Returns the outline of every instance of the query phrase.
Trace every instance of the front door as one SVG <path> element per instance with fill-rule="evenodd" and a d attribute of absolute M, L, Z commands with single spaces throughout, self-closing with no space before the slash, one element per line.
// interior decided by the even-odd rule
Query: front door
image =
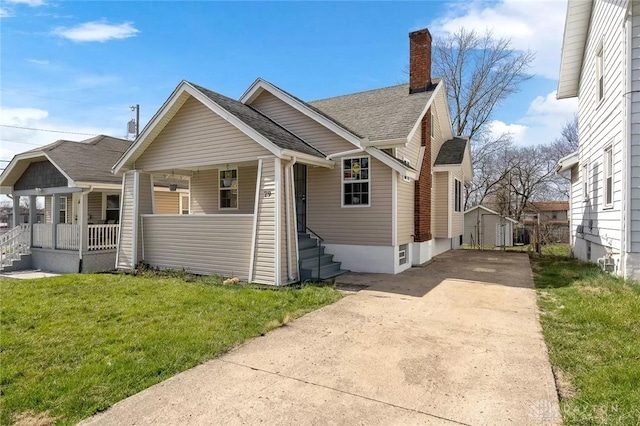
<path fill-rule="evenodd" d="M 299 233 L 305 233 L 307 224 L 306 221 L 306 203 L 307 181 L 307 166 L 303 164 L 294 164 L 294 181 L 297 223 L 297 228 Z"/>

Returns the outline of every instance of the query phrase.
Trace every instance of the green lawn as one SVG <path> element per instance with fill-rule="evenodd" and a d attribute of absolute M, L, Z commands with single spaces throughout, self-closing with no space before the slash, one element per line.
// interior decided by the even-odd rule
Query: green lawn
<path fill-rule="evenodd" d="M 532 257 L 544 336 L 548 347 L 560 395 L 563 420 L 566 425 L 640 425 L 640 287 L 603 273 L 597 266 L 584 264 L 564 256 L 543 255 Z"/>
<path fill-rule="evenodd" d="M 239 343 L 268 331 L 293 318 L 338 300 L 341 294 L 332 288 L 307 286 L 301 289 L 269 290 L 237 286 L 224 286 L 212 284 L 213 279 L 184 280 L 179 278 L 139 277 L 123 275 L 84 274 L 34 280 L 0 280 L 0 424 L 12 423 L 18 419 L 55 418 L 59 424 L 71 424 L 102 410 L 124 398 L 227 351 Z"/>

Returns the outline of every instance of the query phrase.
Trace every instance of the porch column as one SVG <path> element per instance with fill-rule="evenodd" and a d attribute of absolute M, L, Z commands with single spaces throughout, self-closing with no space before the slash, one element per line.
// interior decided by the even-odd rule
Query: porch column
<path fill-rule="evenodd" d="M 60 195 L 56 193 L 52 197 L 51 213 L 52 223 L 52 237 L 51 248 L 56 249 L 57 247 L 57 224 L 59 223 L 60 207 Z"/>
<path fill-rule="evenodd" d="M 79 193 L 79 204 L 77 212 L 77 223 L 79 235 L 79 257 L 82 261 L 83 257 L 83 253 L 88 250 L 88 193 Z"/>
<path fill-rule="evenodd" d="M 15 196 L 14 194 L 13 199 L 13 227 L 19 226 L 20 222 L 20 196 Z"/>
<path fill-rule="evenodd" d="M 29 220 L 30 236 L 29 247 L 33 247 L 33 226 L 36 221 L 36 211 L 37 207 L 36 202 L 36 196 L 33 195 L 29 197 Z"/>

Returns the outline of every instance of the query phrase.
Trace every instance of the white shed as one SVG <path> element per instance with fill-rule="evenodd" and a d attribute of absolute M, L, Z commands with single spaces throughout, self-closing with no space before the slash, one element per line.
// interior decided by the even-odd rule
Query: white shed
<path fill-rule="evenodd" d="M 513 225 L 519 223 L 515 220 L 501 215 L 497 212 L 480 205 L 465 211 L 464 216 L 464 225 L 463 244 L 467 245 L 496 246 L 513 246 Z"/>

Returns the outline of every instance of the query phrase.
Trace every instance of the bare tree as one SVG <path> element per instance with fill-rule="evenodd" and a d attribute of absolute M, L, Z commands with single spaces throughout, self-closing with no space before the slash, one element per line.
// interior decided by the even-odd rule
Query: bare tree
<path fill-rule="evenodd" d="M 533 76 L 528 73 L 535 56 L 533 52 L 518 52 L 513 49 L 509 38 L 493 38 L 491 31 L 481 35 L 463 27 L 450 35 L 436 40 L 434 44 L 434 75 L 438 75 L 445 79 L 448 99 L 455 133 L 473 138 L 484 131 L 496 108 L 509 96 L 517 92 L 521 84 Z"/>
<path fill-rule="evenodd" d="M 577 151 L 579 146 L 578 141 L 578 118 L 576 114 L 573 119 L 567 122 L 563 127 L 560 137 L 556 139 L 548 145 L 549 155 L 557 161 L 564 157 Z M 547 187 L 547 199 L 569 199 L 569 194 L 571 182 L 570 173 L 562 175 L 555 175 Z"/>

